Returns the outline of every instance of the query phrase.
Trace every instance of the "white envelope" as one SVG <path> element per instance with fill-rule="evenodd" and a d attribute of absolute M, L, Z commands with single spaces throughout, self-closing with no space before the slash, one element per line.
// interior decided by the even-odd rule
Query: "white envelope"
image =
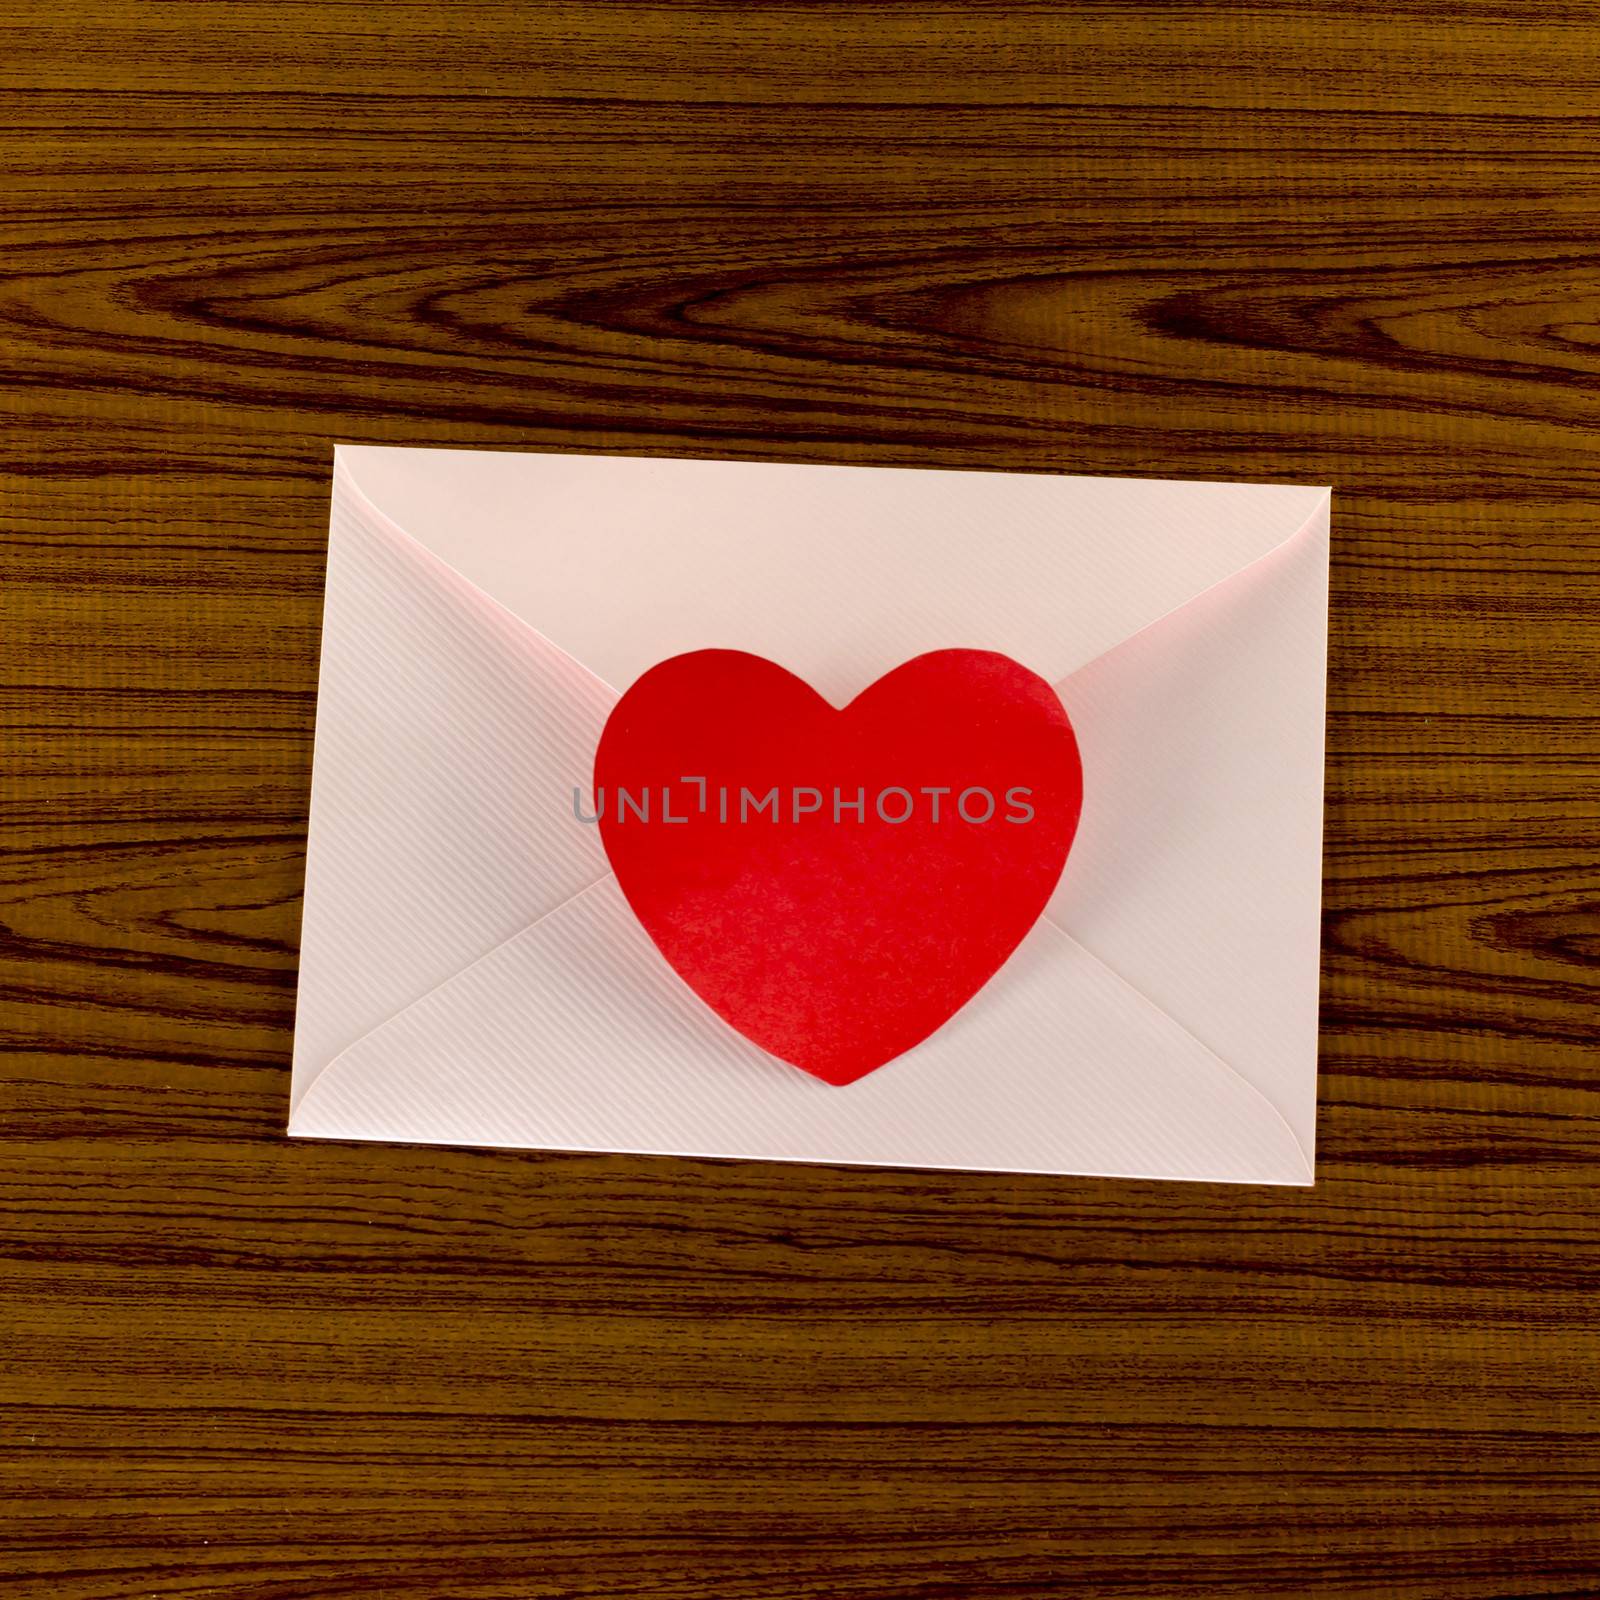
<path fill-rule="evenodd" d="M 289 1133 L 311 1137 L 1290 1184 L 1311 1183 L 1315 1125 L 1329 498 L 1326 488 L 1130 480 L 987 472 L 351 447 L 336 452 Z M 619 894 L 595 828 L 575 821 L 572 791 L 590 794 L 594 748 L 611 704 L 645 668 L 673 654 L 717 645 L 773 658 L 840 705 L 894 665 L 928 650 L 962 645 L 1005 652 L 1053 681 L 1076 727 L 1086 775 L 1083 817 L 1058 893 L 1000 974 L 931 1039 L 851 1086 L 837 1089 L 766 1055 L 722 1022 L 672 973 Z"/>

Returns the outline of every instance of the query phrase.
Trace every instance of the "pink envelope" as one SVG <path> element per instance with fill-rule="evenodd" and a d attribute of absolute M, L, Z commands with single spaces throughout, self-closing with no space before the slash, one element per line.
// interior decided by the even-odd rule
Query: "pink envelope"
<path fill-rule="evenodd" d="M 336 452 L 289 1134 L 310 1137 L 1288 1184 L 1312 1182 L 1315 1120 L 1329 508 L 1328 489 L 955 471 L 361 447 Z M 998 975 L 928 1041 L 845 1089 L 832 1087 L 766 1055 L 721 1021 L 671 972 L 618 893 L 597 833 L 573 817 L 609 707 L 642 671 L 670 655 L 712 646 L 746 650 L 782 663 L 839 705 L 903 660 L 952 645 L 1001 650 L 1054 682 L 1077 730 L 1086 775 L 1083 819 L 1059 887 L 1044 916 Z"/>

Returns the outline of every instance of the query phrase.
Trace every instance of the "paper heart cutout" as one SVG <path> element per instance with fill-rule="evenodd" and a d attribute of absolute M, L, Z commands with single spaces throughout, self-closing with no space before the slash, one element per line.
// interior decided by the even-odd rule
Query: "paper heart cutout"
<path fill-rule="evenodd" d="M 1065 709 L 1046 680 L 1000 653 L 956 648 L 925 654 L 897 667 L 838 710 L 798 677 L 760 656 L 709 649 L 673 657 L 645 672 L 614 707 L 597 747 L 594 806 L 606 852 L 628 903 L 671 967 L 716 1013 L 761 1048 L 833 1085 L 847 1085 L 912 1048 L 951 1018 L 1002 966 L 1040 915 L 1061 874 L 1081 810 L 1082 772 L 1076 741 Z"/>

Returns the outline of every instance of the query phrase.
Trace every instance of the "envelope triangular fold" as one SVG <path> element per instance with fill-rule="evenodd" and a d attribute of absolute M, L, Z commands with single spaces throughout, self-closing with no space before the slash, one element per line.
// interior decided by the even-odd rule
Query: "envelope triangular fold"
<path fill-rule="evenodd" d="M 1314 1147 L 1319 996 L 1321 844 L 1328 576 L 1328 504 L 1326 496 L 1298 534 L 1250 568 L 1092 662 L 1057 687 L 1077 732 L 1089 781 L 1079 833 L 1047 915 L 1222 1058 L 1280 1110 L 1310 1160 Z"/>
<path fill-rule="evenodd" d="M 894 666 L 926 650 L 962 646 L 1000 650 L 1055 681 L 1276 548 L 1312 515 L 1326 491 L 1299 487 L 878 467 L 362 447 L 343 447 L 339 459 L 367 496 L 432 552 L 620 691 L 660 659 L 709 646 L 743 649 L 774 659 L 841 704 Z"/>
<path fill-rule="evenodd" d="M 427 991 L 608 871 L 595 829 L 572 824 L 572 788 L 589 793 L 594 745 L 615 696 L 605 685 L 418 546 L 338 473 L 332 507 L 291 1096 L 293 1104 L 331 1057 Z"/>
<path fill-rule="evenodd" d="M 668 969 L 609 878 L 506 943 L 348 1049 L 319 1076 L 295 1114 L 292 1131 L 298 1135 L 1020 1172 L 1063 1172 L 1290 1184 L 1309 1182 L 1309 1170 L 1292 1132 L 1253 1088 L 1064 934 L 1042 922 L 984 995 L 989 1004 L 969 1008 L 917 1050 L 842 1091 L 771 1059 L 720 1023 Z"/>

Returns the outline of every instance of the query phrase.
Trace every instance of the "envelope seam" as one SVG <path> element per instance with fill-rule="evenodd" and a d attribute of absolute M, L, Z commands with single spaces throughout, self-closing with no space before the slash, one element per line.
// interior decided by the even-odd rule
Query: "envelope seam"
<path fill-rule="evenodd" d="M 1209 594 L 1240 581 L 1262 564 L 1310 533 L 1318 524 L 1328 519 L 1331 509 L 1331 489 L 1325 489 L 1322 500 L 1294 531 L 1248 564 L 1192 596 L 1081 665 L 1054 686 L 1058 691 L 1095 663 L 1191 606 Z M 1090 949 L 1079 942 L 1046 913 L 1040 920 L 1061 936 L 1068 939 L 1142 1000 L 1157 1010 L 1217 1061 L 1220 1066 L 1251 1090 L 1283 1125 L 1299 1154 L 1309 1181 L 1314 1181 L 1314 1161 L 1282 1112 L 1268 1096 L 1195 1035 L 1177 1018 L 1157 1004 Z"/>
<path fill-rule="evenodd" d="M 377 530 L 401 541 L 447 571 L 479 597 L 485 606 L 493 608 L 572 664 L 616 698 L 620 693 L 580 660 L 501 603 L 406 530 L 378 506 L 363 489 L 336 446 L 333 475 L 333 499 L 342 492 L 354 505 L 356 513 L 370 518 Z M 406 1003 L 335 1054 L 314 1071 L 296 1097 L 291 1082 L 290 1132 L 296 1115 L 324 1075 L 342 1056 L 368 1039 L 503 946 L 582 897 L 612 875 L 609 870 L 449 976 Z M 330 540 L 334 519 L 330 506 Z M 313 781 L 315 776 L 315 753 L 313 749 Z"/>
<path fill-rule="evenodd" d="M 1057 691 L 1099 661 L 1219 590 L 1239 582 L 1263 563 L 1271 559 L 1308 533 L 1317 522 L 1327 516 L 1331 507 L 1331 489 L 1324 489 L 1322 500 L 1294 530 L 1243 566 L 1218 579 L 1086 660 L 1052 685 Z"/>
<path fill-rule="evenodd" d="M 341 484 L 380 528 L 414 548 L 469 588 L 488 606 L 508 618 L 554 652 L 566 659 L 616 698 L 621 699 L 621 691 L 594 671 L 589 665 L 561 646 L 522 616 L 505 605 L 436 551 L 412 534 L 381 508 L 361 486 L 352 469 L 339 459 L 336 452 L 334 475 L 336 485 Z"/>
<path fill-rule="evenodd" d="M 1070 933 L 1047 913 L 1040 916 L 1039 924 L 1070 943 L 1086 957 L 1104 970 L 1132 995 L 1167 1020 L 1200 1050 L 1204 1052 L 1229 1076 L 1235 1080 L 1264 1105 L 1281 1126 L 1299 1156 L 1308 1182 L 1314 1181 L 1314 1161 L 1280 1109 L 1258 1086 L 1251 1082 L 1214 1049 L 1197 1036 L 1182 1022 Z"/>
<path fill-rule="evenodd" d="M 295 1111 L 301 1112 L 321 1081 L 348 1055 L 370 1042 L 415 1009 L 454 984 L 553 917 L 559 915 L 615 877 L 609 871 L 407 1003 L 326 1061 L 311 1080 Z M 1146 1006 L 1158 1013 L 1215 1063 L 1229 1077 L 1240 1084 L 1274 1116 L 1296 1152 L 1308 1182 L 1314 1181 L 1314 1165 L 1300 1140 L 1275 1103 L 1187 1027 L 1046 914 L 1041 916 L 1038 924 L 1069 943 Z M 289 1131 L 293 1133 L 293 1115 Z"/>
<path fill-rule="evenodd" d="M 312 1076 L 298 1102 L 291 1110 L 289 1131 L 292 1135 L 295 1114 L 302 1111 L 319 1084 L 346 1056 L 366 1044 L 416 1008 L 459 981 L 510 945 L 523 938 L 546 921 L 560 914 L 615 876 L 609 870 L 582 888 L 412 999 L 331 1056 Z"/>

